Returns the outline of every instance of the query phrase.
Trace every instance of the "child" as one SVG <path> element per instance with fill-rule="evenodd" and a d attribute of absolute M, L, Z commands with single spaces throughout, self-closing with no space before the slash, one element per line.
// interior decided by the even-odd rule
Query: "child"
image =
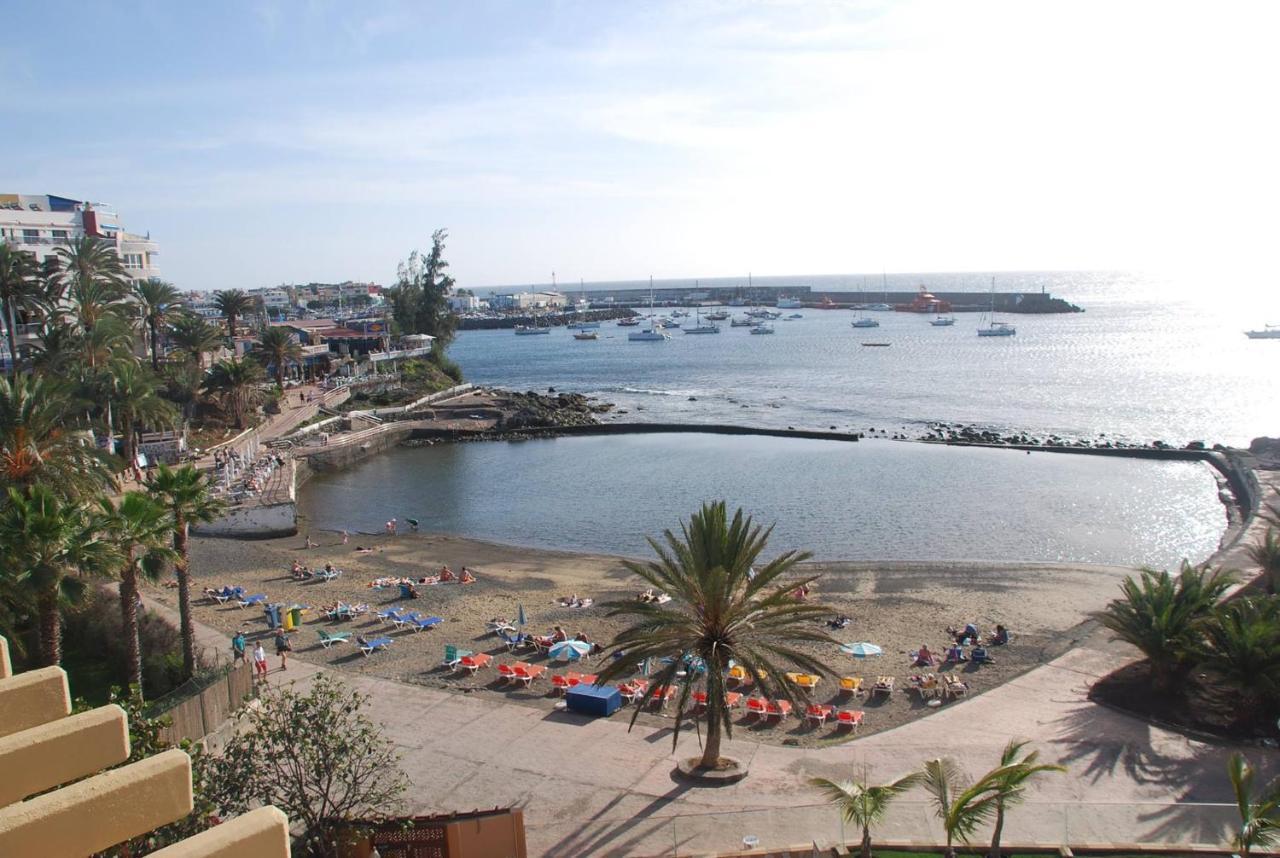
<path fill-rule="evenodd" d="M 253 652 L 253 656 L 256 674 L 259 679 L 265 679 L 267 674 L 267 657 L 266 652 L 260 640 L 256 645 Z"/>

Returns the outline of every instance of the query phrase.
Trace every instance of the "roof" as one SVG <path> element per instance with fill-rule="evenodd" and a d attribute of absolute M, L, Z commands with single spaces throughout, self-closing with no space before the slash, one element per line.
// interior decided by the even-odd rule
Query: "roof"
<path fill-rule="evenodd" d="M 313 332 L 328 339 L 381 339 L 382 336 L 358 331 L 348 328 L 335 326 L 327 329 L 316 330 Z"/>
<path fill-rule="evenodd" d="M 308 331 L 336 327 L 336 322 L 332 319 L 315 319 L 313 320 L 292 320 L 281 322 L 272 322 L 271 327 L 290 327 L 301 330 Z"/>

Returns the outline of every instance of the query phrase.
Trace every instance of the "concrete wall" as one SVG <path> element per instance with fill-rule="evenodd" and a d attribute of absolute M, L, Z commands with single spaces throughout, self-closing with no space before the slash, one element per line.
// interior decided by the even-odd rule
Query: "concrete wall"
<path fill-rule="evenodd" d="M 269 538 L 294 535 L 298 532 L 296 501 L 289 501 L 267 505 L 242 506 L 233 508 L 222 518 L 215 522 L 200 526 L 197 531 L 200 535 L 211 536 L 253 538 Z"/>
<path fill-rule="evenodd" d="M 411 436 L 413 429 L 409 423 L 379 426 L 335 441 L 328 446 L 301 448 L 295 452 L 300 459 L 305 458 L 307 465 L 314 471 L 339 470 L 392 447 Z"/>

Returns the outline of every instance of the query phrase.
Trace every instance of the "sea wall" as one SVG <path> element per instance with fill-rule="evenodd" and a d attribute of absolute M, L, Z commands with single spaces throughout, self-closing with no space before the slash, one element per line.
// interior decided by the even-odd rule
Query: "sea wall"
<path fill-rule="evenodd" d="M 297 533 L 296 510 L 296 499 L 278 503 L 246 505 L 233 507 L 219 520 L 200 526 L 196 532 L 203 536 L 261 539 L 294 535 Z"/>
<path fill-rule="evenodd" d="M 611 423 L 550 427 L 534 427 L 482 432 L 434 429 L 425 425 L 415 425 L 412 434 L 413 439 L 459 440 L 509 440 L 583 435 L 588 436 L 669 433 L 713 434 L 743 436 L 761 436 L 856 442 L 863 436 L 859 433 L 845 433 L 822 431 L 765 428 L 720 424 L 622 423 Z"/>

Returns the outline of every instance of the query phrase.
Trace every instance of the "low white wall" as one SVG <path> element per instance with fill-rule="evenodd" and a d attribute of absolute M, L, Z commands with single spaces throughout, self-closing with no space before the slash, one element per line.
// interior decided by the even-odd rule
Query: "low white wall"
<path fill-rule="evenodd" d="M 214 536 L 261 538 L 293 535 L 297 534 L 297 511 L 296 502 L 292 501 L 268 505 L 252 505 L 232 508 L 219 520 L 192 529 L 201 535 Z"/>

